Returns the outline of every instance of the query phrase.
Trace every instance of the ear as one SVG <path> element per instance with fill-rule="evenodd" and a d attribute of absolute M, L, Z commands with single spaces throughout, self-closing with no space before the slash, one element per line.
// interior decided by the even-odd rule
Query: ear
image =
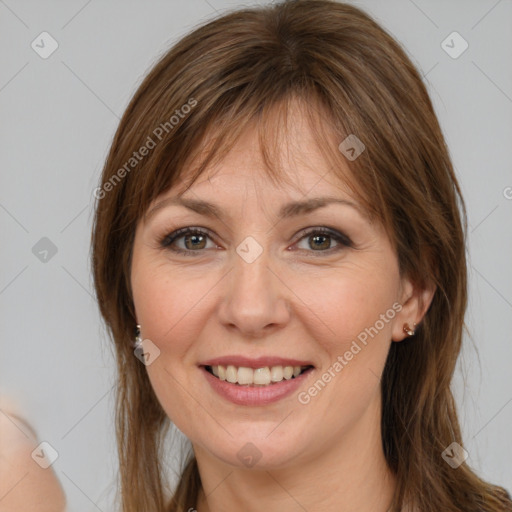
<path fill-rule="evenodd" d="M 392 332 L 392 340 L 398 342 L 409 337 L 404 331 L 404 324 L 408 324 L 411 329 L 415 330 L 422 320 L 429 308 L 437 288 L 436 284 L 428 283 L 422 286 L 418 285 L 408 278 L 404 277 L 401 282 L 399 302 L 402 307 L 395 317 Z"/>

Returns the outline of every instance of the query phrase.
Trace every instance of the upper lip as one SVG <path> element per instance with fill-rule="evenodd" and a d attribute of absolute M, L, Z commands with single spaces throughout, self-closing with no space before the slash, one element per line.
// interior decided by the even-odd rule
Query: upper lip
<path fill-rule="evenodd" d="M 201 363 L 200 366 L 219 366 L 217 365 L 227 366 L 232 365 L 238 367 L 246 367 L 255 369 L 259 368 L 277 366 L 314 366 L 310 361 L 299 360 L 297 359 L 284 358 L 276 356 L 263 356 L 256 358 L 250 358 L 239 355 L 233 355 L 231 356 L 224 356 L 210 359 Z"/>

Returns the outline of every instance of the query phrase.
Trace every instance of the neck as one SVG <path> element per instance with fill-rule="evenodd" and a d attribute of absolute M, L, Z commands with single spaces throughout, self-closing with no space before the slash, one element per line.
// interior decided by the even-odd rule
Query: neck
<path fill-rule="evenodd" d="M 265 510 L 296 511 L 301 509 L 343 512 L 387 512 L 391 503 L 397 480 L 387 466 L 382 448 L 380 425 L 380 400 L 373 403 L 350 429 L 339 434 L 337 443 L 327 442 L 321 453 L 316 453 L 279 469 L 242 469 L 226 464 L 202 449 L 194 446 L 202 483 L 202 487 L 196 507 L 197 512 L 216 512 L 239 509 L 249 512 Z"/>

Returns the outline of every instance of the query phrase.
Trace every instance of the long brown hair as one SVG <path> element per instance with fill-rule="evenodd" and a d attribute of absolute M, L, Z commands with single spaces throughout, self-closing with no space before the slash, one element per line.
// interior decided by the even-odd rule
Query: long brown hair
<path fill-rule="evenodd" d="M 292 101 L 300 101 L 305 114 L 315 126 L 319 147 L 362 203 L 384 226 L 397 253 L 401 272 L 420 284 L 434 283 L 437 287 L 431 304 L 414 337 L 391 345 L 382 380 L 382 445 L 388 464 L 398 479 L 392 510 L 412 502 L 422 512 L 471 512 L 512 510 L 512 503 L 506 491 L 481 479 L 465 462 L 454 470 L 441 455 L 454 442 L 463 445 L 454 400 L 450 386 L 465 329 L 464 318 L 467 302 L 467 272 L 465 254 L 467 224 L 465 206 L 440 126 L 420 75 L 400 45 L 366 13 L 352 5 L 326 0 L 299 0 L 231 12 L 205 24 L 184 37 L 159 60 L 140 85 L 122 117 L 104 167 L 100 187 L 96 190 L 97 204 L 92 239 L 92 264 L 99 306 L 114 342 L 118 367 L 116 422 L 120 471 L 120 503 L 123 512 L 183 512 L 195 506 L 201 483 L 195 458 L 191 450 L 184 460 L 177 488 L 171 493 L 164 465 L 164 445 L 170 422 L 152 390 L 145 368 L 133 354 L 135 318 L 129 276 L 135 227 L 155 198 L 182 179 L 182 171 L 201 153 L 191 185 L 210 163 L 226 154 L 250 121 L 259 123 L 261 148 L 268 164 L 269 176 L 280 179 L 270 151 L 277 149 L 276 136 L 280 127 L 269 122 L 271 111 L 285 115 Z M 332 141 L 342 141 L 351 133 L 364 143 L 365 149 L 355 161 L 347 158 Z M 349 183 L 340 170 L 348 165 L 353 175 Z"/>

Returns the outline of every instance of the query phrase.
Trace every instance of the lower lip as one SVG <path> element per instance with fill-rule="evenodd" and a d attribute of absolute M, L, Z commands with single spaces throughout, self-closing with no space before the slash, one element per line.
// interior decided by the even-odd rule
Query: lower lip
<path fill-rule="evenodd" d="M 265 386 L 247 386 L 235 384 L 220 380 L 205 369 L 205 367 L 200 367 L 210 385 L 219 395 L 237 405 L 259 406 L 269 404 L 280 400 L 294 393 L 301 385 L 311 372 L 312 368 L 302 373 L 298 377 Z"/>

